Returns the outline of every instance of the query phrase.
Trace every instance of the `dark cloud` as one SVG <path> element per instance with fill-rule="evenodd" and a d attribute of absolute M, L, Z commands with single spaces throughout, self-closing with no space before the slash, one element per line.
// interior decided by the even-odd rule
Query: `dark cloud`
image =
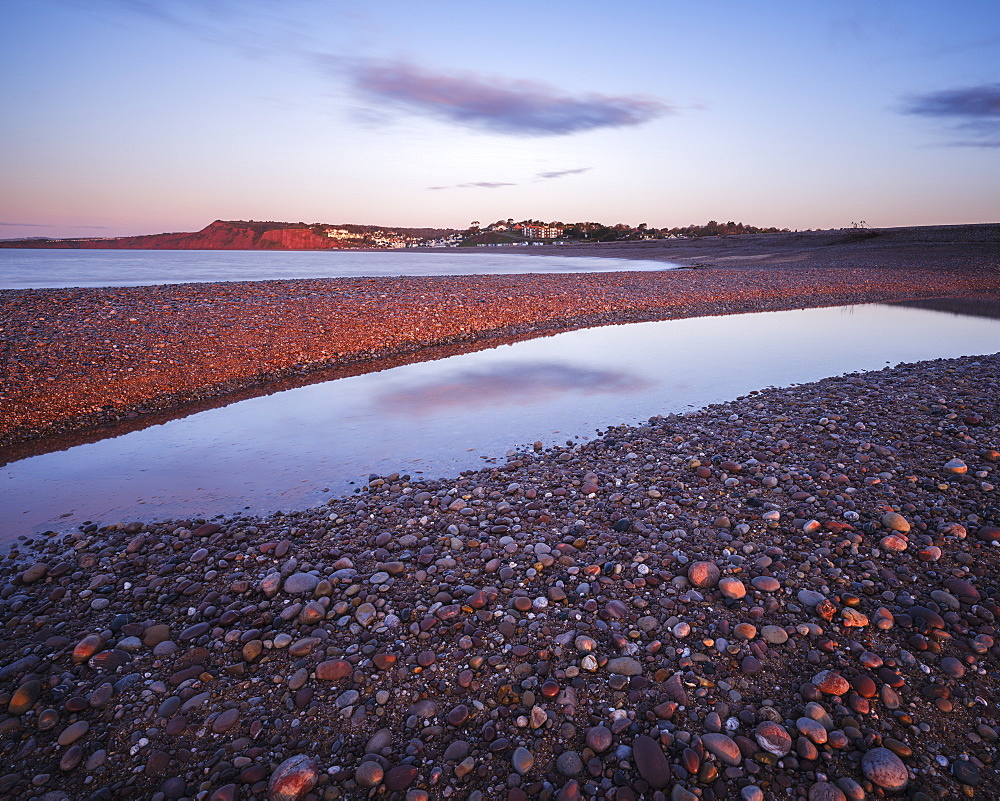
<path fill-rule="evenodd" d="M 985 117 L 1000 118 L 1000 84 L 988 85 L 943 91 L 916 96 L 910 102 L 907 109 L 908 113 L 929 116 L 972 118 L 980 118 Z"/>
<path fill-rule="evenodd" d="M 326 64 L 346 72 L 357 91 L 369 101 L 388 103 L 443 120 L 510 135 L 531 136 L 561 135 L 603 128 L 638 125 L 672 111 L 667 105 L 650 98 L 593 94 L 573 96 L 540 84 L 468 75 L 450 75 L 403 63 L 366 60 L 346 61 L 326 58 Z"/>
<path fill-rule="evenodd" d="M 543 179 L 554 179 L 570 175 L 583 173 L 588 171 L 593 168 L 587 167 L 583 168 L 579 168 L 556 171 L 550 171 L 538 173 L 536 174 L 536 178 Z"/>
<path fill-rule="evenodd" d="M 519 363 L 461 372 L 414 386 L 401 387 L 384 392 L 377 399 L 378 407 L 387 414 L 420 416 L 442 409 L 453 408 L 472 409 L 531 404 L 557 398 L 570 393 L 582 395 L 631 393 L 648 389 L 650 382 L 642 377 L 619 371 L 585 368 L 559 363 Z"/>
<path fill-rule="evenodd" d="M 908 114 L 952 121 L 951 132 L 955 138 L 952 143 L 961 146 L 1000 147 L 1000 84 L 987 84 L 978 86 L 928 93 L 909 98 L 903 110 Z"/>

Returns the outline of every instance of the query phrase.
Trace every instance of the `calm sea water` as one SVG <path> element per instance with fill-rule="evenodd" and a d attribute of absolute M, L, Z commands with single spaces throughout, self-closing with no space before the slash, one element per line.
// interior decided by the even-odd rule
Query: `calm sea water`
<path fill-rule="evenodd" d="M 260 513 L 313 506 L 332 495 L 349 493 L 371 474 L 408 473 L 434 478 L 481 466 L 518 445 L 541 441 L 547 444 L 592 436 L 595 429 L 706 405 L 769 386 L 784 386 L 847 372 L 875 370 L 897 362 L 1000 352 L 1000 320 L 899 306 L 869 305 L 664 321 L 583 330 L 307 386 L 239 402 L 105 440 L 0 466 L 0 541 L 40 530 L 70 530 L 87 520 L 105 523 L 173 517 L 206 517 L 248 509 Z"/>
<path fill-rule="evenodd" d="M 435 275 L 467 275 L 535 273 L 583 273 L 674 269 L 679 266 L 664 262 L 560 255 L 528 255 L 512 249 L 481 249 L 452 253 L 432 253 L 418 249 L 383 251 L 173 251 L 0 249 L 0 289 L 159 285 L 157 284 L 313 278 Z"/>

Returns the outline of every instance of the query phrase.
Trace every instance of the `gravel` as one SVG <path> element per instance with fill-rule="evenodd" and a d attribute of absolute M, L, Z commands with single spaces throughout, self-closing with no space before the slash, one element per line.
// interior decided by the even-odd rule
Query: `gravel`
<path fill-rule="evenodd" d="M 0 758 L 0 796 L 21 799 L 233 799 L 470 798 L 702 799 L 859 798 L 903 791 L 913 798 L 998 798 L 1000 573 L 997 569 L 1000 517 L 994 485 L 1000 444 L 1000 355 L 929 362 L 761 392 L 703 410 L 610 429 L 591 442 L 512 450 L 505 464 L 435 481 L 394 474 L 372 477 L 362 492 L 308 511 L 260 516 L 83 525 L 78 531 L 20 540 L 0 564 Z"/>

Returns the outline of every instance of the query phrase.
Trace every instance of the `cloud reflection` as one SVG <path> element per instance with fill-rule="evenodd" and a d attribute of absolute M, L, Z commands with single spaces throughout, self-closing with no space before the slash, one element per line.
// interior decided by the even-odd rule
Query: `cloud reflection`
<path fill-rule="evenodd" d="M 451 409 L 476 410 L 493 407 L 520 406 L 543 403 L 565 395 L 630 394 L 646 390 L 654 384 L 650 380 L 629 372 L 589 368 L 554 362 L 515 363 L 479 369 L 469 369 L 408 386 L 386 390 L 375 397 L 374 401 L 383 413 L 400 416 L 426 416 Z"/>

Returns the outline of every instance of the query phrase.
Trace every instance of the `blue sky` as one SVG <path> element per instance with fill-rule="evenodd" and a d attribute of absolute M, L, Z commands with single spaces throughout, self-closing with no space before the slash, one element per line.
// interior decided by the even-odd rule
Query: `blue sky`
<path fill-rule="evenodd" d="M 881 2 L 677 2 L 648 0 L 484 3 L 298 0 L 7 0 L 0 42 L 4 121 L 0 129 L 0 236 L 92 236 L 196 230 L 216 218 L 456 227 L 510 217 L 677 226 L 717 219 L 800 229 L 842 227 L 859 220 L 882 226 L 1000 221 L 1000 2 L 885 0 Z"/>

